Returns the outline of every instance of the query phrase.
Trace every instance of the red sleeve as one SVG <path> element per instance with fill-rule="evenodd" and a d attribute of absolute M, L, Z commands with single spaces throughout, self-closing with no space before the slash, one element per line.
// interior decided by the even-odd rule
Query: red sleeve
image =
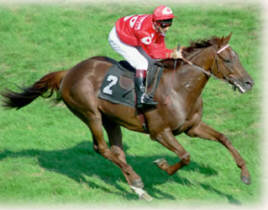
<path fill-rule="evenodd" d="M 171 49 L 167 49 L 165 44 L 164 37 L 165 36 L 160 35 L 155 39 L 152 37 L 151 37 L 149 33 L 144 32 L 138 34 L 139 44 L 143 49 L 151 58 L 156 59 L 163 59 L 170 58 L 171 56 L 172 51 Z"/>

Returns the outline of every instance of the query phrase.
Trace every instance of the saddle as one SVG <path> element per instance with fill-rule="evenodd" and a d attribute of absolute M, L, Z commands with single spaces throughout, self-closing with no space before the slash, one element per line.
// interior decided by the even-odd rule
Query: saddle
<path fill-rule="evenodd" d="M 136 103 L 136 98 L 134 82 L 135 74 L 135 69 L 126 61 L 122 61 L 118 62 L 113 60 L 113 64 L 110 68 L 105 76 L 100 89 L 98 96 L 100 98 L 109 101 L 113 103 L 127 105 L 125 106 L 135 107 Z M 148 70 L 147 77 L 147 84 L 146 84 L 149 95 L 153 96 L 155 92 L 159 82 L 163 69 L 160 63 L 155 63 L 150 65 Z"/>

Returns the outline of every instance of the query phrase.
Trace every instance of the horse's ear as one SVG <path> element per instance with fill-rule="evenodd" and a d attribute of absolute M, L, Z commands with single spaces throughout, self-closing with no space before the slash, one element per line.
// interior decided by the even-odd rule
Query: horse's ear
<path fill-rule="evenodd" d="M 220 38 L 219 38 L 215 41 L 217 41 L 217 44 L 218 48 L 219 48 L 227 44 L 228 44 L 229 40 L 231 39 L 232 33 L 232 31 L 228 36 L 224 37 L 224 36 Z"/>
<path fill-rule="evenodd" d="M 230 40 L 232 35 L 232 32 L 230 32 L 228 36 L 224 38 L 224 44 L 225 44 L 229 43 Z"/>
<path fill-rule="evenodd" d="M 224 43 L 224 41 L 225 37 L 221 37 L 223 38 L 217 38 L 216 41 L 217 47 L 220 48 Z"/>

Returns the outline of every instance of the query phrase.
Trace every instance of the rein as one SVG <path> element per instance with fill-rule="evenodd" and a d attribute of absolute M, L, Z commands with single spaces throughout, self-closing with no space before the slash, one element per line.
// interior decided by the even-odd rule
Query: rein
<path fill-rule="evenodd" d="M 222 80 L 220 81 L 226 82 L 225 80 L 221 79 L 220 79 L 217 77 L 211 72 L 206 71 L 206 70 L 199 66 L 193 63 L 187 59 L 183 57 L 181 59 L 188 64 L 194 67 L 205 74 L 209 77 L 212 77 L 218 80 Z M 220 54 L 222 52 L 229 47 L 229 44 L 226 45 L 217 51 L 216 55 Z M 215 56 L 213 64 L 213 68 L 214 67 L 216 60 L 216 56 Z M 175 63 L 177 63 L 177 60 L 175 60 Z M 217 66 L 217 71 L 218 69 L 218 64 Z M 175 68 L 175 65 L 174 66 Z"/>

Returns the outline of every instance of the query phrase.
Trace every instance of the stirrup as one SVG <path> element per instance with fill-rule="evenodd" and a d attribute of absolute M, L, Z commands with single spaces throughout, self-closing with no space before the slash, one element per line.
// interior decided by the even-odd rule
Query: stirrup
<path fill-rule="evenodd" d="M 152 97 L 149 95 L 144 93 L 141 97 L 140 101 L 139 99 L 138 101 L 136 106 L 138 107 L 136 108 L 151 107 L 155 107 L 158 103 L 154 101 Z"/>

